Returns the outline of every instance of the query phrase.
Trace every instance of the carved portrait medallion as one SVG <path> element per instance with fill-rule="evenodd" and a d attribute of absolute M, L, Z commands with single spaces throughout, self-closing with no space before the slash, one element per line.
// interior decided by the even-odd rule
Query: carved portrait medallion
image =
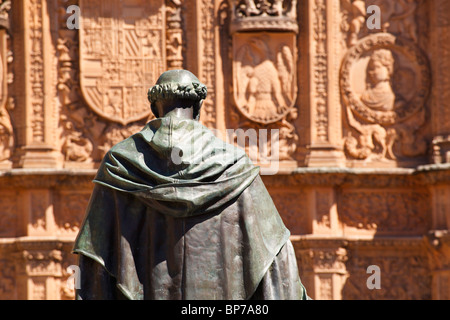
<path fill-rule="evenodd" d="M 83 95 L 89 107 L 99 115 L 108 120 L 126 125 L 131 122 L 148 117 L 151 112 L 147 98 L 147 91 L 156 81 L 158 77 L 166 67 L 165 40 L 165 19 L 164 0 L 114 0 L 110 1 L 88 0 L 80 0 L 81 19 L 79 35 L 80 51 L 80 82 Z"/>
<path fill-rule="evenodd" d="M 430 72 L 427 59 L 421 51 L 414 43 L 387 33 L 376 33 L 363 38 L 350 49 L 344 58 L 341 70 L 340 86 L 344 103 L 360 118 L 371 123 L 388 126 L 405 121 L 422 109 L 429 94 L 430 86 Z"/>
<path fill-rule="evenodd" d="M 272 123 L 283 119 L 293 108 L 296 97 L 296 68 L 295 35 L 290 33 L 241 33 L 233 35 L 233 55 L 233 93 L 236 106 L 244 116 L 253 121 L 264 124 Z"/>

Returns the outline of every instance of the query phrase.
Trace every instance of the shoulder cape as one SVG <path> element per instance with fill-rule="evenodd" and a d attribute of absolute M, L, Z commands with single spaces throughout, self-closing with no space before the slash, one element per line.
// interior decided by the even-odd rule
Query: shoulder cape
<path fill-rule="evenodd" d="M 214 136 L 211 131 L 196 121 L 171 118 L 159 118 L 148 123 L 143 130 L 113 147 L 104 158 L 94 181 L 95 185 L 80 232 L 75 242 L 73 251 L 93 260 L 108 274 L 125 297 L 132 299 L 247 299 L 252 296 L 276 256 L 289 239 L 289 232 L 285 227 L 259 175 L 259 168 L 253 165 L 243 150 L 228 144 Z"/>

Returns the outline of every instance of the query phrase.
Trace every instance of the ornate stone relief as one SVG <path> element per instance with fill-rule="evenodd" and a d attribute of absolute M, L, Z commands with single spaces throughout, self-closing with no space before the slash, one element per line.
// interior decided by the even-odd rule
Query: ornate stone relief
<path fill-rule="evenodd" d="M 345 138 L 344 147 L 348 158 L 358 160 L 375 160 L 379 161 L 394 160 L 404 160 L 426 155 L 429 147 L 423 132 L 427 117 L 427 104 L 430 91 L 431 74 L 428 60 L 417 44 L 417 32 L 411 25 L 417 5 L 415 1 L 400 1 L 396 2 L 386 1 L 353 1 L 350 6 L 349 1 L 341 1 L 350 13 L 349 25 L 343 30 L 348 30 L 350 47 L 343 59 L 340 75 L 340 87 L 349 129 Z M 361 10 L 371 4 L 376 4 L 384 8 L 382 21 L 385 21 L 382 28 L 385 32 L 368 32 L 368 28 L 360 26 L 366 22 Z"/>
<path fill-rule="evenodd" d="M 217 105 L 216 90 L 216 47 L 215 20 L 216 13 L 214 1 L 206 0 L 202 0 L 199 4 L 200 18 L 200 36 L 202 47 L 201 57 L 199 61 L 199 79 L 207 86 L 208 90 L 207 97 L 203 103 L 200 120 L 206 126 L 210 128 L 216 128 L 217 124 L 217 114 L 216 109 Z"/>
<path fill-rule="evenodd" d="M 9 111 L 13 106 L 12 100 L 8 99 L 8 85 L 12 83 L 13 79 L 12 74 L 8 72 L 8 65 L 12 60 L 12 54 L 8 47 L 8 36 L 6 31 L 9 27 L 9 11 L 11 7 L 11 2 L 8 0 L 0 1 L 0 164 L 8 161 L 12 154 L 13 142 L 13 128 Z"/>
<path fill-rule="evenodd" d="M 356 115 L 370 123 L 378 123 L 382 125 L 393 125 L 406 120 L 423 108 L 428 96 L 430 83 L 429 70 L 426 58 L 418 48 L 411 43 L 389 34 L 381 33 L 367 37 L 351 48 L 344 59 L 341 74 L 341 83 L 344 101 Z M 360 79 L 364 80 L 358 83 Z"/>
<path fill-rule="evenodd" d="M 314 98 L 314 107 L 315 119 L 314 124 L 316 132 L 315 136 L 319 142 L 329 142 L 329 122 L 328 99 L 328 88 L 329 84 L 328 73 L 328 61 L 327 28 L 327 22 L 326 5 L 325 0 L 315 0 L 314 7 L 314 13 L 312 30 L 314 42 L 314 56 L 312 57 L 313 63 Z"/>
<path fill-rule="evenodd" d="M 80 9 L 83 13 L 79 32 L 80 64 L 80 87 L 88 106 L 97 114 L 107 120 L 120 123 L 124 125 L 148 117 L 151 111 L 148 107 L 146 92 L 156 81 L 158 76 L 163 72 L 166 66 L 165 55 L 165 19 L 164 0 L 129 2 L 120 1 L 80 0 Z"/>
<path fill-rule="evenodd" d="M 305 234 L 309 233 L 311 229 L 310 225 L 311 223 L 308 214 L 308 201 L 306 192 L 300 190 L 296 192 L 292 192 L 291 190 L 277 187 L 269 190 L 275 205 L 283 220 L 286 226 L 291 232 L 293 234 Z M 298 210 L 298 208 L 302 208 L 302 210 Z"/>
<path fill-rule="evenodd" d="M 362 231 L 372 231 L 379 235 L 395 234 L 410 235 L 420 235 L 427 231 L 431 227 L 430 214 L 431 208 L 429 207 L 430 195 L 424 190 L 419 189 L 412 192 L 407 190 L 401 191 L 393 191 L 353 190 L 349 189 L 342 192 L 339 197 L 338 206 L 339 217 L 347 233 Z"/>
<path fill-rule="evenodd" d="M 415 15 L 420 0 L 400 0 L 396 1 L 382 0 L 340 0 L 341 4 L 343 19 L 341 25 L 341 29 L 347 36 L 347 42 L 348 46 L 353 46 L 360 38 L 364 37 L 373 32 L 387 32 L 395 35 L 399 35 L 416 43 L 418 42 L 418 38 L 417 23 Z M 379 6 L 381 15 L 381 30 L 371 30 L 365 27 L 367 14 L 365 9 L 372 5 Z"/>
<path fill-rule="evenodd" d="M 59 299 L 59 279 L 62 275 L 61 264 L 63 257 L 61 249 L 62 243 L 30 242 L 17 244 L 19 251 L 14 253 L 14 257 L 16 269 L 16 277 L 28 278 L 26 286 L 20 288 L 19 299 L 41 300 L 54 299 Z"/>
<path fill-rule="evenodd" d="M 432 271 L 433 282 L 433 287 L 432 298 L 438 300 L 450 300 L 450 257 L 450 234 L 448 230 L 437 230 L 428 233 L 424 238 L 428 254 L 430 267 Z"/>
<path fill-rule="evenodd" d="M 4 0 L 0 1 L 0 26 L 6 29 L 9 29 L 10 25 L 9 18 L 9 11 L 11 8 L 11 0 Z"/>
<path fill-rule="evenodd" d="M 166 15 L 167 25 L 168 27 L 166 31 L 167 33 L 166 41 L 167 63 L 167 69 L 183 69 L 183 52 L 184 48 L 182 20 L 182 0 L 172 0 L 170 1 L 166 1 L 167 11 Z"/>
<path fill-rule="evenodd" d="M 306 238 L 302 240 L 293 239 L 293 242 L 297 258 L 299 261 L 300 275 L 304 284 L 309 288 L 309 294 L 317 300 L 341 300 L 341 290 L 348 276 L 346 265 L 348 258 L 348 250 L 345 248 L 346 242 L 327 240 L 307 240 Z"/>
<path fill-rule="evenodd" d="M 18 204 L 17 197 L 17 193 L 13 191 L 11 192 L 6 191 L 2 190 L 0 201 L 0 237 L 12 237 L 16 235 L 17 225 Z"/>
<path fill-rule="evenodd" d="M 387 238 L 367 242 L 363 241 L 349 242 L 348 249 L 348 260 L 346 263 L 346 267 L 350 275 L 342 289 L 343 300 L 426 300 L 431 298 L 431 278 L 424 246 L 421 238 L 414 238 L 401 240 L 394 238 Z M 380 268 L 381 275 L 380 282 L 381 288 L 372 290 L 367 287 L 367 280 L 370 275 L 367 272 L 368 267 L 373 265 Z"/>
<path fill-rule="evenodd" d="M 72 283 L 75 284 L 75 279 L 71 278 L 72 280 L 68 282 L 69 277 L 73 276 L 73 272 L 69 272 L 67 268 L 72 265 L 78 265 L 78 259 L 77 255 L 70 253 L 71 250 L 67 250 L 62 252 L 63 257 L 63 261 L 61 263 L 62 268 L 61 269 L 62 276 L 60 284 L 60 295 L 62 300 L 75 300 L 75 288 L 68 283 Z"/>
<path fill-rule="evenodd" d="M 6 259 L 2 258 L 0 261 L 0 300 L 11 300 L 16 299 L 17 283 L 15 276 L 15 270 L 14 261 L 11 259 Z M 2 256 L 6 256 L 6 252 L 2 252 Z"/>
<path fill-rule="evenodd" d="M 31 50 L 30 55 L 30 60 L 31 80 L 30 78 L 31 92 L 30 100 L 31 106 L 31 117 L 32 139 L 34 143 L 45 143 L 44 128 L 45 117 L 44 112 L 44 60 L 43 55 L 44 53 L 42 31 L 43 23 L 42 0 L 31 0 L 28 7 L 29 13 L 30 43 Z"/>
<path fill-rule="evenodd" d="M 6 101 L 7 97 L 4 97 L 3 104 L 0 100 L 1 105 L 0 106 L 0 162 L 9 160 L 12 152 L 13 142 L 13 129 L 9 112 L 8 107 L 8 102 Z M 4 77 L 1 82 L 5 81 Z M 0 64 L 2 64 L 2 61 L 0 61 Z"/>
<path fill-rule="evenodd" d="M 447 72 L 450 68 L 450 2 L 443 0 L 436 0 L 431 3 L 431 14 L 432 20 L 430 23 L 432 30 L 430 34 L 432 46 L 428 49 L 435 53 L 432 55 L 435 57 L 432 62 L 433 76 L 433 83 L 432 108 L 434 115 L 431 122 L 435 136 L 432 142 L 433 156 L 434 163 L 450 163 L 450 79 Z"/>
<path fill-rule="evenodd" d="M 300 159 L 298 148 L 328 152 L 333 148 L 345 150 L 349 165 L 379 167 L 387 163 L 397 166 L 399 161 L 416 161 L 432 149 L 434 163 L 450 162 L 450 83 L 448 75 L 450 56 L 450 5 L 448 0 L 301 0 L 198 0 L 194 1 L 170 0 L 101 0 L 32 0 L 20 1 L 0 0 L 0 169 L 11 168 L 13 151 L 20 167 L 20 147 L 34 149 L 47 142 L 63 155 L 67 170 L 40 171 L 24 174 L 19 170 L 1 172 L 0 221 L 0 298 L 73 299 L 76 293 L 65 284 L 71 274 L 65 269 L 76 262 L 76 257 L 70 253 L 72 240 L 78 231 L 89 198 L 94 170 L 80 170 L 94 167 L 111 146 L 139 130 L 150 118 L 145 73 L 150 78 L 151 68 L 146 69 L 144 64 L 153 63 L 162 69 L 183 68 L 185 54 L 187 63 L 198 68 L 198 76 L 208 87 L 208 96 L 202 108 L 202 122 L 212 128 L 268 129 L 269 141 L 264 147 L 270 152 L 271 129 L 279 129 L 279 160 Z M 263 177 L 292 236 L 304 283 L 315 299 L 450 299 L 450 237 L 446 229 L 450 223 L 447 212 L 449 172 L 445 164 L 414 169 L 363 170 L 348 168 L 297 168 L 294 174 Z M 68 30 L 66 8 L 73 4 L 88 10 L 80 30 Z M 383 23 L 380 31 L 366 28 L 366 8 L 372 4 L 380 5 Z M 381 290 L 369 290 L 366 285 L 368 265 L 379 265 L 382 273 Z M 19 18 L 11 30 L 25 29 L 8 36 L 9 12 Z M 429 58 L 433 72 L 433 87 L 430 91 Z M 423 249 L 422 236 L 430 229 L 441 229 L 429 233 Z M 143 90 L 142 102 L 132 101 L 139 96 L 132 91 Z M 186 43 L 185 31 L 196 41 Z M 192 20 L 196 27 L 186 31 Z M 301 103 L 302 120 L 297 119 Z M 326 166 L 337 164 L 326 159 Z M 56 22 L 55 6 L 59 9 Z"/>
<path fill-rule="evenodd" d="M 64 235 L 73 236 L 77 234 L 90 199 L 90 193 L 86 192 L 78 192 L 71 190 L 69 191 L 59 191 L 54 197 L 56 198 L 55 205 L 55 221 L 57 228 L 57 234 Z"/>
<path fill-rule="evenodd" d="M 99 0 L 93 1 L 81 0 L 70 3 L 60 0 L 61 14 L 58 44 L 59 60 L 59 78 L 58 85 L 60 101 L 62 106 L 60 120 L 62 142 L 60 146 L 68 167 L 72 163 L 77 166 L 84 164 L 89 167 L 100 160 L 109 149 L 115 144 L 141 129 L 147 121 L 153 118 L 147 98 L 147 91 L 156 81 L 161 72 L 168 68 L 182 68 L 183 56 L 182 0 L 138 1 L 118 1 L 114 4 Z M 71 4 L 78 4 L 83 13 L 79 30 L 68 30 L 65 25 L 67 18 L 65 8 Z"/>
<path fill-rule="evenodd" d="M 236 48 L 235 58 L 233 62 L 233 92 L 236 106 L 245 117 L 252 121 L 264 124 L 274 123 L 283 119 L 290 113 L 294 106 L 296 95 L 295 59 L 293 53 L 295 49 L 295 38 L 288 34 L 284 37 L 280 35 L 273 36 L 268 33 L 247 33 L 234 38 L 233 48 Z"/>
<path fill-rule="evenodd" d="M 336 272 L 345 273 L 346 268 L 345 264 L 348 258 L 347 254 L 347 250 L 344 248 L 335 248 L 321 248 L 305 250 L 301 250 L 297 251 L 302 257 L 302 261 L 305 267 L 311 268 L 316 271 L 321 272 Z"/>
<path fill-rule="evenodd" d="M 298 25 L 296 19 L 296 0 L 272 1 L 252 1 L 230 1 L 231 16 L 229 29 L 232 36 L 232 84 L 233 101 L 236 111 L 232 111 L 229 118 L 233 127 L 237 127 L 244 130 L 255 129 L 257 133 L 261 129 L 267 129 L 269 133 L 273 129 L 279 130 L 278 160 L 293 160 L 298 136 L 293 122 L 297 119 L 297 110 L 295 106 L 297 95 L 297 58 L 296 35 L 298 31 Z M 272 147 L 269 141 L 265 148 L 270 151 Z"/>
<path fill-rule="evenodd" d="M 230 0 L 231 10 L 232 10 L 233 22 L 231 26 L 231 32 L 246 30 L 268 30 L 291 31 L 298 32 L 298 25 L 296 20 L 297 0 Z"/>

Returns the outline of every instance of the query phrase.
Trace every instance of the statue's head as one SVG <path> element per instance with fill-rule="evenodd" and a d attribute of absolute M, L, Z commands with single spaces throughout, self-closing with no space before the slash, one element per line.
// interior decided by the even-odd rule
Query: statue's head
<path fill-rule="evenodd" d="M 170 70 L 162 73 L 155 85 L 148 90 L 148 99 L 151 105 L 151 110 L 157 118 L 162 116 L 169 111 L 173 110 L 174 106 L 178 108 L 189 108 L 193 107 L 194 119 L 198 120 L 202 103 L 207 94 L 207 89 L 205 85 L 201 83 L 197 77 L 189 71 L 185 70 Z"/>

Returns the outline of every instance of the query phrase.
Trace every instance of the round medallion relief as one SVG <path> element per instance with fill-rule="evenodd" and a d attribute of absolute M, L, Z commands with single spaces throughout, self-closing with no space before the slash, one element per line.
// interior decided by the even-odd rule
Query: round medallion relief
<path fill-rule="evenodd" d="M 369 122 L 384 125 L 392 125 L 406 120 L 423 108 L 429 94 L 430 80 L 430 74 L 428 60 L 422 52 L 414 43 L 387 33 L 376 33 L 361 39 L 354 47 L 350 48 L 343 60 L 340 77 L 340 87 L 344 103 L 359 117 Z"/>

